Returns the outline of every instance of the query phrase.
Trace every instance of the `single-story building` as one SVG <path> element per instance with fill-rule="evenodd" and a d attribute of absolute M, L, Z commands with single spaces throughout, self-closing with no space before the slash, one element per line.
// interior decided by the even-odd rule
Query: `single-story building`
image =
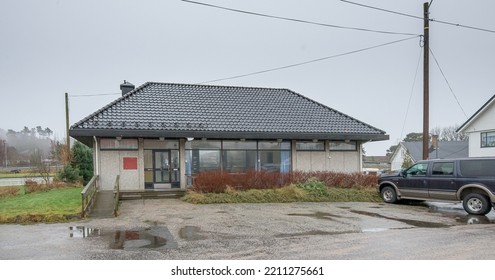
<path fill-rule="evenodd" d="M 422 160 L 422 153 L 423 141 L 410 141 L 408 142 L 400 142 L 398 146 L 390 158 L 391 170 L 398 170 L 402 168 L 403 163 L 407 160 L 412 163 L 416 163 L 417 161 Z M 437 147 L 435 149 L 430 142 L 429 156 L 428 159 L 445 159 L 464 158 L 468 156 L 468 141 L 438 141 Z"/>
<path fill-rule="evenodd" d="M 121 87 L 123 96 L 73 125 L 70 129 L 69 135 L 94 149 L 94 173 L 99 176 L 100 190 L 112 189 L 116 176 L 120 174 L 120 187 L 124 190 L 179 188 L 185 189 L 197 173 L 218 170 L 234 173 L 240 173 L 252 170 L 285 173 L 296 170 L 358 172 L 362 171 L 362 144 L 369 141 L 388 140 L 389 136 L 383 131 L 287 89 L 181 84 L 148 82 L 136 88 L 125 80 Z"/>
<path fill-rule="evenodd" d="M 469 157 L 491 157 L 495 156 L 495 94 L 472 116 L 463 124 L 459 127 L 458 132 L 466 133 L 469 137 Z"/>

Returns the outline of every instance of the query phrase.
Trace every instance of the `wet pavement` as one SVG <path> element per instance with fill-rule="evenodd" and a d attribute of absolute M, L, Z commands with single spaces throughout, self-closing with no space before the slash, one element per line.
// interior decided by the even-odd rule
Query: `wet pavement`
<path fill-rule="evenodd" d="M 462 204 L 444 203 L 416 203 L 393 205 L 381 203 L 310 203 L 194 205 L 173 199 L 122 201 L 120 216 L 116 218 L 88 219 L 77 222 L 56 224 L 18 225 L 0 225 L 0 259 L 211 259 L 495 259 L 495 252 L 486 249 L 494 246 L 493 235 L 495 231 L 495 210 L 485 216 L 468 215 L 462 208 Z"/>

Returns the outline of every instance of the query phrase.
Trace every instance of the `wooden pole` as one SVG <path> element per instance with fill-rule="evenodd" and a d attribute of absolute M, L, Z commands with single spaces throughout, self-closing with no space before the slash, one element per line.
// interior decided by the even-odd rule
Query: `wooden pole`
<path fill-rule="evenodd" d="M 429 93 L 429 3 L 425 1 L 424 6 L 424 61 L 423 84 L 423 104 L 423 152 L 423 159 L 428 159 L 429 155 Z"/>

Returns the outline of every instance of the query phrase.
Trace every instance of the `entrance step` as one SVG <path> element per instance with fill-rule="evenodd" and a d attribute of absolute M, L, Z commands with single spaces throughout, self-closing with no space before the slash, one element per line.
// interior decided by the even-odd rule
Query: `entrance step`
<path fill-rule="evenodd" d="M 88 213 L 88 217 L 95 218 L 109 218 L 114 217 L 113 210 L 114 212 L 114 194 L 113 190 L 109 191 L 98 191 L 96 195 L 94 204 L 89 214 Z"/>
<path fill-rule="evenodd" d="M 172 189 L 170 190 L 121 190 L 119 198 L 121 200 L 144 199 L 153 199 L 174 198 L 178 198 L 183 197 L 186 191 L 181 189 Z"/>

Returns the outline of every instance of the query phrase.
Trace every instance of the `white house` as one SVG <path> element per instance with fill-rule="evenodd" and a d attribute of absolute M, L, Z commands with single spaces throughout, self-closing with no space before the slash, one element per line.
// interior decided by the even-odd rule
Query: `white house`
<path fill-rule="evenodd" d="M 495 94 L 472 116 L 456 131 L 467 134 L 469 137 L 469 157 L 484 157 L 495 156 Z"/>

